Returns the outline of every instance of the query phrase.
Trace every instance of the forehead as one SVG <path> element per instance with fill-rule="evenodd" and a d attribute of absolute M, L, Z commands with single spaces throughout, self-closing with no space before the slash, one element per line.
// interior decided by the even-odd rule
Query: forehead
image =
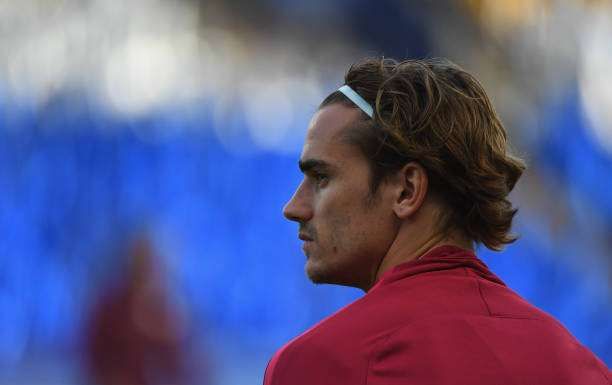
<path fill-rule="evenodd" d="M 360 119 L 360 111 L 355 108 L 351 108 L 337 103 L 322 108 L 313 116 L 308 129 L 305 142 L 302 153 L 302 160 L 313 159 L 318 159 L 331 163 L 345 160 L 349 158 L 362 156 L 356 146 L 347 143 L 346 137 L 347 131 Z"/>

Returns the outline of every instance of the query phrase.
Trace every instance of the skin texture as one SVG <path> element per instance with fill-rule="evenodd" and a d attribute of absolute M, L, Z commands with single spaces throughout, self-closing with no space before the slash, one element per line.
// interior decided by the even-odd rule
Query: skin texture
<path fill-rule="evenodd" d="M 446 236 L 439 233 L 436 224 L 439 211 L 444 207 L 427 196 L 427 173 L 416 161 L 409 163 L 381 184 L 373 198 L 369 194 L 370 169 L 366 159 L 359 148 L 345 141 L 346 131 L 351 129 L 361 116 L 361 110 L 338 104 L 332 104 L 321 109 L 314 116 L 310 124 L 300 160 L 300 165 L 304 178 L 283 211 L 286 218 L 299 223 L 300 237 L 304 242 L 303 249 L 307 258 L 305 270 L 309 278 L 315 283 L 328 283 L 357 287 L 367 291 L 385 271 L 400 263 L 419 257 L 433 247 L 444 244 L 450 244 L 471 249 L 471 243 L 452 234 Z"/>

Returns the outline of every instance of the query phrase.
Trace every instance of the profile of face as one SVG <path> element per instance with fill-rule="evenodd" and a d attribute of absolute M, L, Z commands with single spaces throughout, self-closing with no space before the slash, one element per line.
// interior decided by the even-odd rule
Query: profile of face
<path fill-rule="evenodd" d="M 314 116 L 309 126 L 300 161 L 300 168 L 305 176 L 283 211 L 286 218 L 299 223 L 299 236 L 303 241 L 303 249 L 307 258 L 305 270 L 309 278 L 315 283 L 327 283 L 358 287 L 366 290 L 372 285 L 381 262 L 393 241 L 397 231 L 397 222 L 390 204 L 391 195 L 386 192 L 383 182 L 373 198 L 370 193 L 370 168 L 366 159 L 358 147 L 347 142 L 346 133 L 360 118 L 360 110 L 339 104 L 331 104 L 319 110 Z"/>

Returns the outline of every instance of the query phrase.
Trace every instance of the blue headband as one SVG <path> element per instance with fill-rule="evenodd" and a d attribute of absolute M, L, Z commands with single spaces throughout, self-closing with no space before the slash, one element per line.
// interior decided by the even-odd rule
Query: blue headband
<path fill-rule="evenodd" d="M 337 90 L 342 93 L 348 98 L 364 112 L 372 118 L 373 116 L 373 109 L 371 105 L 367 102 L 348 85 L 344 85 Z"/>

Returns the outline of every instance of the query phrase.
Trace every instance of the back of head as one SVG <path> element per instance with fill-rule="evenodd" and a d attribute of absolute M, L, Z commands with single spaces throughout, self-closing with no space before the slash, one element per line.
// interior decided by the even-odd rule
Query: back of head
<path fill-rule="evenodd" d="M 375 108 L 373 118 L 363 115 L 363 120 L 348 133 L 349 140 L 359 147 L 370 163 L 372 172 L 371 191 L 373 195 L 382 181 L 410 161 L 417 161 L 427 171 L 431 195 L 443 203 L 445 209 L 440 219 L 440 229 L 445 232 L 458 231 L 475 243 L 481 243 L 495 251 L 517 239 L 510 232 L 515 211 L 507 197 L 526 167 L 521 160 L 509 154 L 505 129 L 480 83 L 471 75 L 449 61 L 443 60 L 411 60 L 400 62 L 389 59 L 370 58 L 361 61 L 350 67 L 344 82 Z M 334 92 L 323 101 L 320 107 L 339 102 L 354 108 L 353 103 L 340 92 Z"/>

